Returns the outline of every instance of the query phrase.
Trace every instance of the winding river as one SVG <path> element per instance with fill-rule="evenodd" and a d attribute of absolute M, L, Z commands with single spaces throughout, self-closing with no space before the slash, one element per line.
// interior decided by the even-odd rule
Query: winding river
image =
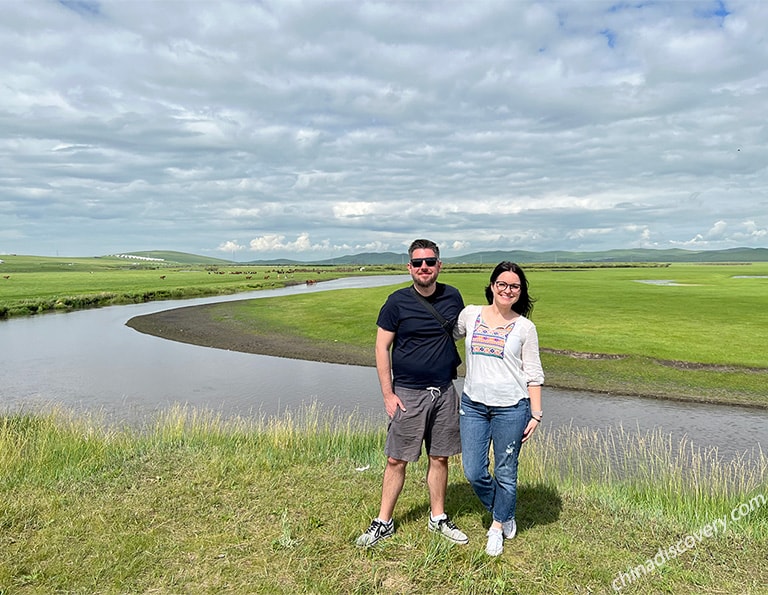
<path fill-rule="evenodd" d="M 149 424 L 160 412 L 178 403 L 218 412 L 223 416 L 275 415 L 314 401 L 341 414 L 354 412 L 385 421 L 375 369 L 261 356 L 179 343 L 139 333 L 124 324 L 134 316 L 182 306 L 351 288 L 404 284 L 410 278 L 406 276 L 377 276 L 342 279 L 309 286 L 298 286 L 249 293 L 190 300 L 166 301 L 29 317 L 0 321 L 0 392 L 4 414 L 36 410 L 53 405 L 99 416 L 111 424 Z M 622 427 L 629 430 L 647 431 L 659 428 L 677 438 L 687 437 L 696 447 L 716 447 L 721 455 L 740 455 L 759 447 L 768 451 L 768 411 L 713 405 L 691 404 L 633 397 L 544 388 L 545 422 L 550 426 L 569 425 L 592 428 Z"/>

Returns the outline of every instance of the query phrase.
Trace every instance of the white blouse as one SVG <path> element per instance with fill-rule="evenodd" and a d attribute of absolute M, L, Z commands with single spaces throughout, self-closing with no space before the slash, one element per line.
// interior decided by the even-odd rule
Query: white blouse
<path fill-rule="evenodd" d="M 455 338 L 466 337 L 466 370 L 464 391 L 471 400 L 490 406 L 512 406 L 528 396 L 528 385 L 541 385 L 545 381 L 539 353 L 538 335 L 534 323 L 524 316 L 520 316 L 503 327 L 491 327 L 484 322 L 481 314 L 483 306 L 470 305 L 465 307 L 460 314 L 454 332 Z"/>

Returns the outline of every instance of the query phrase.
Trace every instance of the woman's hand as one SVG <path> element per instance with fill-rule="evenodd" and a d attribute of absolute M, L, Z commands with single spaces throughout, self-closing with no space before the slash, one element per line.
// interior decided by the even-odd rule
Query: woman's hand
<path fill-rule="evenodd" d="M 531 418 L 528 423 L 524 431 L 522 441 L 523 443 L 527 441 L 536 429 L 541 423 L 534 418 Z"/>

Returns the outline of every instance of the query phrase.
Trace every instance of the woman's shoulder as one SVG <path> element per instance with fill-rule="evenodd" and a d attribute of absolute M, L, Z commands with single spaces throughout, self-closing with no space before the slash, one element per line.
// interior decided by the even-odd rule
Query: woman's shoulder
<path fill-rule="evenodd" d="M 460 314 L 463 316 L 470 316 L 479 314 L 484 306 L 480 305 L 466 305 Z"/>
<path fill-rule="evenodd" d="M 536 329 L 535 325 L 532 320 L 521 314 L 517 319 L 517 326 L 530 329 L 531 328 Z"/>

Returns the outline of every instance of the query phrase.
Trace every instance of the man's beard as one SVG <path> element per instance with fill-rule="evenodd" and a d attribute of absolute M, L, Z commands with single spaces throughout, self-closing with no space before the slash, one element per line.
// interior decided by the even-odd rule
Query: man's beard
<path fill-rule="evenodd" d="M 436 275 L 431 275 L 426 279 L 417 276 L 413 279 L 415 284 L 423 288 L 427 288 L 434 284 L 436 280 Z"/>

